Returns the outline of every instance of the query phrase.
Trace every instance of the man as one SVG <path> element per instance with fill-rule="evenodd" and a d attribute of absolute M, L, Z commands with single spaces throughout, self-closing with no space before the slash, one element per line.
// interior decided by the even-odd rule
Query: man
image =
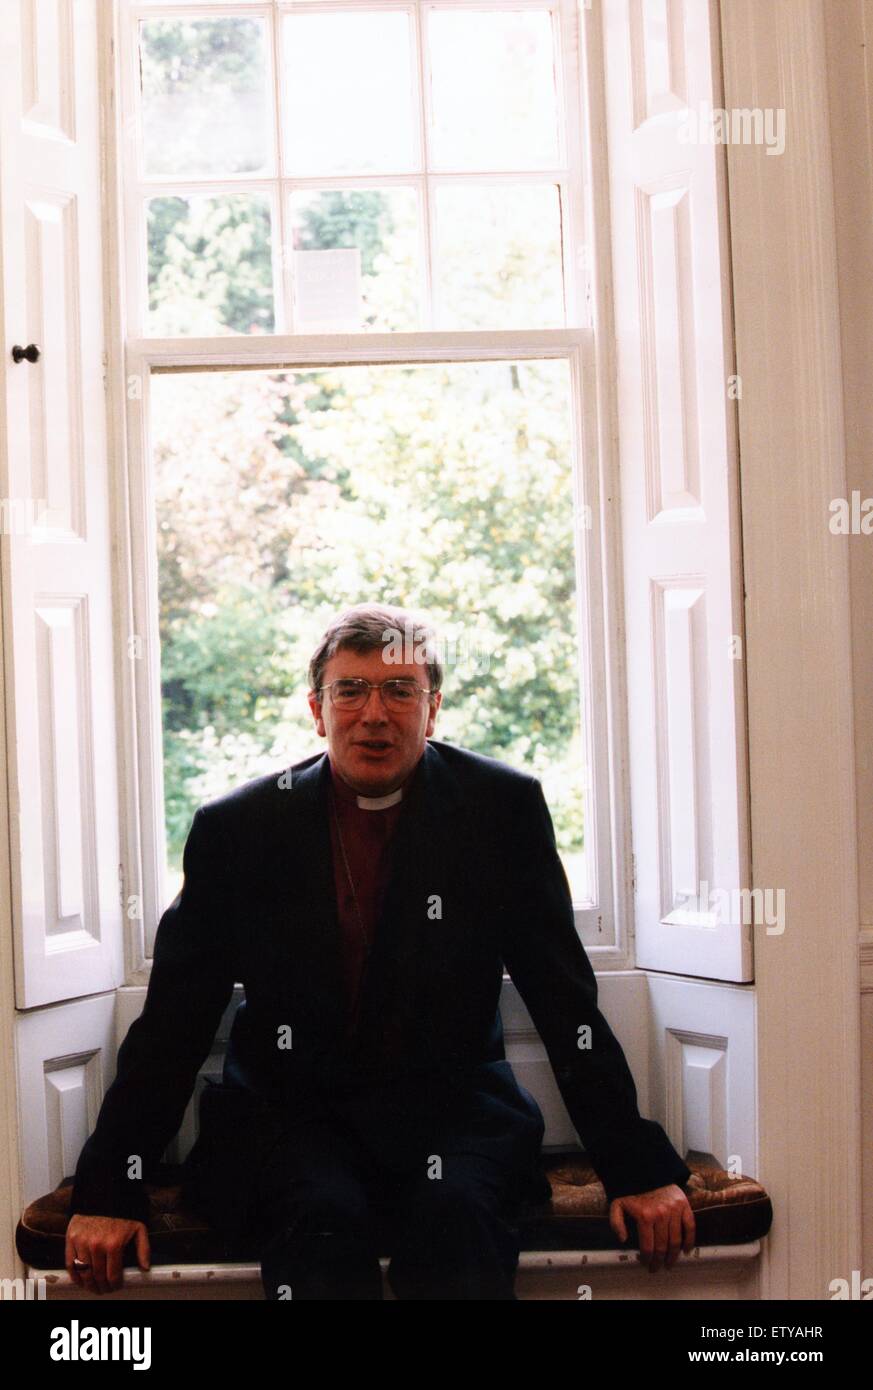
<path fill-rule="evenodd" d="M 682 1189 L 691 1174 L 659 1125 L 638 1115 L 635 1086 L 620 1046 L 599 1010 L 594 974 L 576 932 L 569 889 L 539 781 L 494 759 L 431 739 L 442 700 L 442 671 L 431 626 L 403 608 L 359 604 L 331 623 L 310 663 L 310 709 L 328 752 L 244 785 L 198 809 L 185 847 L 183 889 L 160 920 L 146 1005 L 119 1050 L 117 1074 L 77 1166 L 65 1258 L 73 1279 L 96 1293 L 121 1285 L 123 1248 L 134 1237 L 140 1265 L 148 1263 L 148 1202 L 143 1183 L 176 1131 L 236 980 L 245 985 L 225 1058 L 223 1086 L 204 1092 L 200 1136 L 187 1162 L 189 1195 L 231 1239 L 246 1231 L 256 1239 L 267 1299 L 382 1298 L 378 1254 L 390 1252 L 389 1282 L 398 1298 L 513 1299 L 519 1248 L 512 1217 L 520 1200 L 549 1196 L 537 1161 L 544 1130 L 542 1115 L 505 1060 L 498 1003 L 504 962 L 530 1010 L 572 1120 L 608 1195 L 612 1228 L 624 1241 L 627 1216 L 636 1220 L 642 1257 L 653 1272 L 694 1247 L 694 1217 Z"/>

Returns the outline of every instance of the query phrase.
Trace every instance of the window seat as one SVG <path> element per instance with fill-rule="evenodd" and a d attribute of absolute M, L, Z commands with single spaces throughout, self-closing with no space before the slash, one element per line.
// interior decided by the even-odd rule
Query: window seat
<path fill-rule="evenodd" d="M 555 1270 L 615 1269 L 624 1265 L 639 1270 L 633 1226 L 623 1247 L 610 1229 L 605 1191 L 579 1149 L 542 1154 L 543 1170 L 551 1188 L 550 1201 L 520 1209 L 515 1221 L 521 1239 L 520 1275 Z M 249 1285 L 261 1287 L 256 1251 L 241 1245 L 232 1250 L 198 1213 L 181 1204 L 181 1166 L 161 1164 L 156 1182 L 147 1185 L 151 1201 L 151 1270 L 144 1273 L 137 1268 L 133 1241 L 125 1251 L 125 1282 L 144 1296 L 166 1296 L 166 1285 L 189 1288 L 211 1286 L 210 1296 L 221 1297 L 221 1289 Z M 732 1175 L 690 1155 L 685 1159 L 692 1174 L 686 1191 L 696 1219 L 697 1241 L 693 1259 L 702 1263 L 755 1259 L 772 1222 L 772 1202 L 763 1187 L 752 1178 Z M 72 1178 L 64 1178 L 55 1190 L 32 1202 L 23 1213 L 16 1232 L 16 1246 L 30 1276 L 45 1276 L 47 1289 L 59 1293 L 71 1282 L 63 1264 Z"/>

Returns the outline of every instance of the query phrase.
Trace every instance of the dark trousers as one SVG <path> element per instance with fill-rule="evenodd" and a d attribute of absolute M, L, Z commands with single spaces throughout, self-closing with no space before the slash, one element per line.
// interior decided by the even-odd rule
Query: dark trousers
<path fill-rule="evenodd" d="M 268 1300 L 332 1299 L 347 1300 L 383 1298 L 379 1255 L 390 1256 L 388 1280 L 397 1299 L 515 1299 L 514 1280 L 519 1255 L 518 1232 L 512 1224 L 512 1170 L 457 1139 L 433 1143 L 432 1150 L 401 1171 L 388 1171 L 366 1148 L 355 1131 L 329 1110 L 297 1117 L 274 1141 L 258 1175 L 254 1215 L 265 1295 Z"/>

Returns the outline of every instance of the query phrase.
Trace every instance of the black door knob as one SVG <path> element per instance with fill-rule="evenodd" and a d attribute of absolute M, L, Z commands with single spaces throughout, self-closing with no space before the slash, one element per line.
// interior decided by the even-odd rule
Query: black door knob
<path fill-rule="evenodd" d="M 23 359 L 31 363 L 35 363 L 39 360 L 40 354 L 40 350 L 35 344 L 31 343 L 25 349 L 19 345 L 13 346 L 12 352 L 12 356 L 15 363 L 20 363 Z"/>

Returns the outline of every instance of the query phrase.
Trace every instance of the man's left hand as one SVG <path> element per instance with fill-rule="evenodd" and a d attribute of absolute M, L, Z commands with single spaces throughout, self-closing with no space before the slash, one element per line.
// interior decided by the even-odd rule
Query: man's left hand
<path fill-rule="evenodd" d="M 639 1194 L 627 1195 L 613 1200 L 610 1206 L 610 1226 L 621 1241 L 628 1239 L 624 1216 L 628 1215 L 636 1221 L 638 1230 L 641 1262 L 646 1263 L 653 1274 L 664 1265 L 671 1269 L 676 1262 L 680 1252 L 690 1253 L 695 1244 L 695 1218 L 688 1199 L 679 1186 L 671 1184 Z"/>

